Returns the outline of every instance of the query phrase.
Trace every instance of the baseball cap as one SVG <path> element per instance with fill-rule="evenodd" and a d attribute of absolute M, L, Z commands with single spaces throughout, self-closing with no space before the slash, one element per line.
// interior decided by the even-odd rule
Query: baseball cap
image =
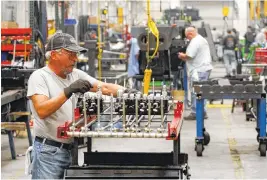
<path fill-rule="evenodd" d="M 67 50 L 70 51 L 78 53 L 79 52 L 85 52 L 88 50 L 80 46 L 78 46 L 76 41 L 73 36 L 70 35 L 66 33 L 62 33 L 62 31 L 57 31 L 48 41 L 48 42 L 45 48 L 46 52 L 49 51 L 60 49 L 62 48 Z"/>

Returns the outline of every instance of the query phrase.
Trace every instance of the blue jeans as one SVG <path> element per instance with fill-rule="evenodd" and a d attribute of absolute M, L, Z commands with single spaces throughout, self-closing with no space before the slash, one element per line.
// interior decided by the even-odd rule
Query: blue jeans
<path fill-rule="evenodd" d="M 32 179 L 63 179 L 65 169 L 70 166 L 71 162 L 71 154 L 70 150 L 65 150 L 67 149 L 60 148 L 53 146 L 48 145 L 35 141 L 33 147 L 32 156 Z"/>
<path fill-rule="evenodd" d="M 190 85 L 191 91 L 191 102 L 192 104 L 191 109 L 191 113 L 196 114 L 196 95 L 193 91 L 193 89 L 192 82 L 196 80 L 192 77 L 190 77 L 191 81 Z M 207 71 L 205 72 L 198 72 L 198 81 L 207 81 L 209 79 L 210 73 L 212 71 Z M 204 110 L 206 113 L 206 99 L 204 102 Z"/>

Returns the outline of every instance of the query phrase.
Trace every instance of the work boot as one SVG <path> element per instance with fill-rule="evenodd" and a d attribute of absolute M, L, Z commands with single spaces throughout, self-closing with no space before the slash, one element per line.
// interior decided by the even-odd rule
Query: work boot
<path fill-rule="evenodd" d="M 196 120 L 196 114 L 194 113 L 190 113 L 188 116 L 184 117 L 184 120 Z"/>
<path fill-rule="evenodd" d="M 188 116 L 184 117 L 184 120 L 196 120 L 196 114 L 194 113 L 190 113 Z M 208 119 L 207 113 L 205 111 L 204 114 L 204 119 Z"/>

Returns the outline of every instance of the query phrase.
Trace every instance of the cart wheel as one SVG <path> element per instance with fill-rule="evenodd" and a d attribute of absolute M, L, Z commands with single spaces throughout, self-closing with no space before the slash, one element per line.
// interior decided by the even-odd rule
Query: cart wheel
<path fill-rule="evenodd" d="M 261 143 L 259 148 L 260 152 L 260 156 L 264 156 L 265 158 L 266 154 L 266 151 L 267 145 L 262 143 L 262 145 Z"/>
<path fill-rule="evenodd" d="M 197 156 L 202 156 L 203 149 L 203 145 L 201 144 L 196 144 L 196 148 Z"/>
<path fill-rule="evenodd" d="M 190 167 L 187 165 L 186 164 L 186 168 L 183 172 L 183 173 L 185 176 L 185 178 L 183 179 L 190 180 L 191 175 L 189 171 L 190 171 Z"/>
<path fill-rule="evenodd" d="M 210 141 L 210 136 L 208 132 L 204 131 L 203 135 L 204 137 L 204 145 L 208 145 Z"/>

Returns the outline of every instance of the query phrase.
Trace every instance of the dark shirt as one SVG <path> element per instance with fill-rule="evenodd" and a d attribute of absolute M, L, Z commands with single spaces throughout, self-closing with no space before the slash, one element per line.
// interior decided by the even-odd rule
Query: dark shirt
<path fill-rule="evenodd" d="M 236 48 L 237 44 L 237 39 L 235 38 L 236 37 L 230 34 L 229 34 L 224 38 L 223 43 L 224 49 L 230 50 L 234 50 Z"/>
<path fill-rule="evenodd" d="M 244 37 L 245 37 L 245 39 L 246 43 L 250 43 L 254 42 L 254 40 L 255 36 L 253 32 L 247 32 Z"/>

